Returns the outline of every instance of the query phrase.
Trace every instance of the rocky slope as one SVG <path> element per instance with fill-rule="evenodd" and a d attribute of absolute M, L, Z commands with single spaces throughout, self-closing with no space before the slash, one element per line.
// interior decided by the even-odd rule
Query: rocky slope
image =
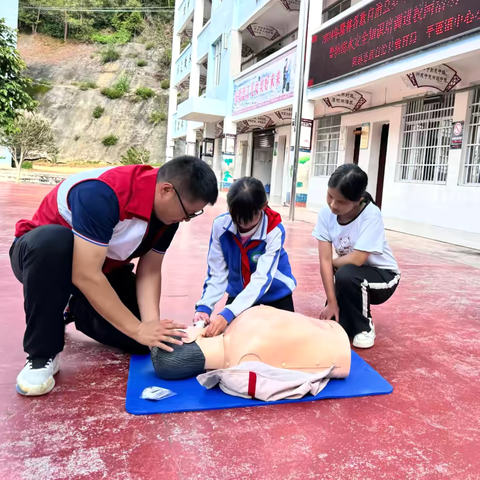
<path fill-rule="evenodd" d="M 144 44 L 132 43 L 117 48 L 122 56 L 115 62 L 102 64 L 101 53 L 103 46 L 70 43 L 65 45 L 58 41 L 41 35 L 21 35 L 19 39 L 19 50 L 27 64 L 30 76 L 37 81 L 47 82 L 46 91 L 37 98 L 40 102 L 39 113 L 51 121 L 60 150 L 59 162 L 95 161 L 117 163 L 125 152 L 132 146 L 147 148 L 151 153 L 150 163 L 162 163 L 165 157 L 166 121 L 162 121 L 155 126 L 149 120 L 153 111 L 167 112 L 168 90 L 161 89 L 161 81 L 169 76 L 168 69 L 160 66 L 159 61 L 163 52 L 159 49 L 147 50 Z M 120 99 L 110 100 L 99 92 L 102 88 L 110 86 L 126 74 L 130 80 L 130 92 Z M 155 90 L 156 96 L 148 100 L 136 101 L 135 90 L 139 87 L 148 87 Z M 108 135 L 115 135 L 118 139 L 117 145 L 106 147 L 101 142 Z M 98 87 L 82 91 L 78 84 L 91 81 Z M 105 109 L 103 115 L 97 119 L 93 118 L 93 112 L 97 105 Z M 136 65 L 141 59 L 148 63 L 142 67 Z"/>

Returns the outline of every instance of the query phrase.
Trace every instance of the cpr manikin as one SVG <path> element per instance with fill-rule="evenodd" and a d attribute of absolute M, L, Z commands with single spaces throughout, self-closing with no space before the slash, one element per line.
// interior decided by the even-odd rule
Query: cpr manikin
<path fill-rule="evenodd" d="M 174 352 L 170 353 L 155 347 L 150 354 L 156 374 L 161 378 L 169 380 L 180 379 L 196 376 L 210 370 L 227 369 L 248 362 L 261 362 L 273 367 L 309 373 L 317 373 L 333 367 L 327 378 L 346 378 L 350 372 L 351 354 L 349 339 L 342 327 L 337 322 L 318 320 L 295 313 L 264 306 L 258 306 L 249 309 L 234 319 L 223 334 L 215 337 L 203 337 L 205 328 L 191 327 L 187 329 L 188 338 L 183 339 L 184 344 L 180 346 L 172 345 Z"/>

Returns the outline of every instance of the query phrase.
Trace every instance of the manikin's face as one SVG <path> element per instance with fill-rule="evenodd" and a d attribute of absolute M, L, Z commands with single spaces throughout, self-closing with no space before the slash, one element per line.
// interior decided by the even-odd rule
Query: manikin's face
<path fill-rule="evenodd" d="M 359 206 L 363 199 L 363 198 L 355 202 L 347 199 L 340 193 L 337 189 L 328 187 L 327 192 L 327 203 L 329 207 L 334 215 L 341 216 L 346 215 L 354 210 Z"/>
<path fill-rule="evenodd" d="M 154 212 L 157 218 L 167 225 L 191 220 L 188 216 L 199 212 L 203 210 L 207 203 L 202 200 L 200 200 L 193 202 L 189 201 L 188 198 L 180 198 L 179 196 L 171 184 L 167 182 L 158 183 L 156 187 L 154 203 Z"/>

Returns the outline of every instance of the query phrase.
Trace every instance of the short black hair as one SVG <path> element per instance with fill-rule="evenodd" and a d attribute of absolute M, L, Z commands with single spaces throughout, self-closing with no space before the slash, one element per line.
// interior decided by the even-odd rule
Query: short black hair
<path fill-rule="evenodd" d="M 202 200 L 213 206 L 216 202 L 218 197 L 218 186 L 217 179 L 212 169 L 208 164 L 196 157 L 192 156 L 184 155 L 167 162 L 160 168 L 158 173 L 157 182 L 169 182 L 178 190 L 181 195 L 191 201 Z"/>
<path fill-rule="evenodd" d="M 151 351 L 151 359 L 156 375 L 160 378 L 167 380 L 179 380 L 194 377 L 205 372 L 205 357 L 202 351 L 196 342 L 191 343 L 184 343 L 183 345 L 169 344 L 175 351 L 169 352 L 154 346 Z M 175 338 L 180 340 L 180 337 L 173 337 Z"/>
<path fill-rule="evenodd" d="M 264 186 L 260 180 L 252 177 L 242 177 L 234 182 L 230 188 L 227 195 L 227 205 L 234 224 L 247 223 L 253 220 L 255 214 L 263 209 L 267 202 L 267 195 Z"/>
<path fill-rule="evenodd" d="M 368 176 L 362 169 L 353 163 L 340 165 L 331 176 L 328 182 L 328 187 L 336 189 L 347 199 L 354 202 L 358 201 L 363 197 L 368 202 L 374 203 L 372 197 L 366 190 L 368 183 Z"/>

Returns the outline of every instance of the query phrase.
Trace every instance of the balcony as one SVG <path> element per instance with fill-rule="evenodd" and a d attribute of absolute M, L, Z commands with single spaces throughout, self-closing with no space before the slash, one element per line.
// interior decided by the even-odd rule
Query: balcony
<path fill-rule="evenodd" d="M 176 112 L 171 118 L 172 125 L 171 129 L 172 133 L 172 138 L 174 139 L 182 137 L 185 137 L 187 133 L 187 122 L 186 120 L 178 119 L 178 116 Z"/>
<path fill-rule="evenodd" d="M 249 23 L 251 19 L 258 15 L 259 12 L 265 8 L 269 8 L 273 4 L 277 3 L 277 0 L 237 0 L 238 8 L 237 22 L 234 28 L 239 29 L 245 26 Z"/>
<path fill-rule="evenodd" d="M 223 120 L 226 114 L 226 101 L 209 98 L 205 96 L 193 97 L 180 104 L 177 109 L 177 115 L 178 119 L 187 120 L 194 123 L 194 128 L 197 128 L 205 123 L 211 123 Z"/>
<path fill-rule="evenodd" d="M 182 53 L 178 59 L 175 63 L 175 77 L 174 85 L 176 86 L 186 79 L 189 75 L 191 71 L 192 58 L 191 56 L 192 48 L 190 44 Z"/>
<path fill-rule="evenodd" d="M 179 6 L 176 12 L 175 17 L 175 32 L 178 33 L 182 31 L 185 25 L 192 15 L 195 7 L 195 0 L 184 0 Z"/>

